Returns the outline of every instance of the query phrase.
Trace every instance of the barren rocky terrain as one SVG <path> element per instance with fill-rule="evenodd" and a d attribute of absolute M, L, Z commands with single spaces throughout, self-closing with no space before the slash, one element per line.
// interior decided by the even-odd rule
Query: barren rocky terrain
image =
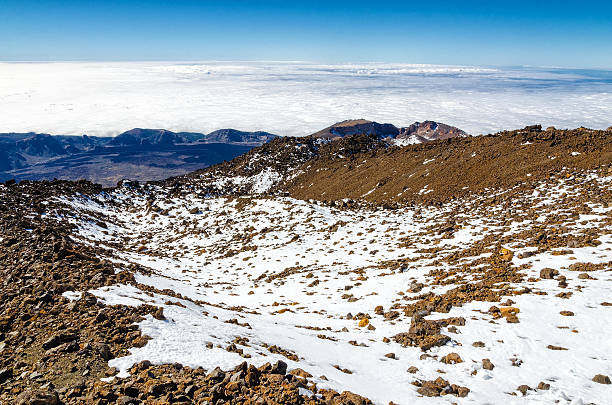
<path fill-rule="evenodd" d="M 241 403 L 315 404 L 510 403 L 608 403 L 612 394 L 611 321 L 612 293 L 612 131 L 542 129 L 538 126 L 481 137 L 462 137 L 400 147 L 374 136 L 356 134 L 328 140 L 317 137 L 275 139 L 233 160 L 189 175 L 143 184 L 127 181 L 109 190 L 87 182 L 10 182 L 0 185 L 0 260 L 2 304 L 0 311 L 0 403 L 38 404 Z"/>

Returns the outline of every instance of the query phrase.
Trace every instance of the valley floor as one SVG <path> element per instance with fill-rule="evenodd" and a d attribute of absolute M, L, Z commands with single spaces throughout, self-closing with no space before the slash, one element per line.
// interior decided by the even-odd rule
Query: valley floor
<path fill-rule="evenodd" d="M 596 375 L 612 376 L 612 317 L 612 204 L 610 175 L 594 172 L 575 174 L 561 172 L 530 191 L 508 190 L 437 206 L 418 206 L 387 210 L 354 206 L 342 209 L 286 197 L 211 197 L 197 192 L 175 195 L 169 187 L 133 188 L 127 186 L 93 196 L 56 197 L 56 202 L 70 208 L 47 214 L 76 225 L 75 238 L 100 250 L 121 269 L 137 263 L 151 272 L 134 274 L 136 283 L 105 286 L 90 291 L 106 304 L 162 306 L 164 318 L 148 315 L 137 325 L 151 339 L 142 347 L 130 349 L 128 355 L 110 360 L 109 366 L 119 369 L 118 377 L 127 376 L 132 365 L 146 359 L 155 364 L 175 363 L 208 369 L 233 367 L 245 360 L 255 365 L 282 360 L 307 372 L 310 389 L 302 388 L 300 392 L 312 396 L 320 388 L 352 391 L 377 403 L 541 403 L 606 404 L 612 396 L 612 386 L 594 381 Z M 82 291 L 68 291 L 63 294 L 72 301 L 81 297 Z"/>

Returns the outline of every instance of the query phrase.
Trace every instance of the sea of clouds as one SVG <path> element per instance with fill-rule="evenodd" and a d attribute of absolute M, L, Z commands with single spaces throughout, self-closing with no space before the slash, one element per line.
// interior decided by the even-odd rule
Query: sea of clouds
<path fill-rule="evenodd" d="M 423 120 L 435 120 L 459 127 L 475 135 L 539 123 L 545 126 L 606 128 L 612 124 L 612 71 L 525 67 L 507 68 L 370 63 L 329 65 L 301 62 L 125 62 L 57 63 L 0 63 L 0 132 L 43 132 L 57 134 L 114 135 L 134 127 L 206 132 L 221 128 L 235 128 L 245 130 L 263 130 L 283 135 L 306 135 L 341 120 L 359 117 L 400 126 Z"/>

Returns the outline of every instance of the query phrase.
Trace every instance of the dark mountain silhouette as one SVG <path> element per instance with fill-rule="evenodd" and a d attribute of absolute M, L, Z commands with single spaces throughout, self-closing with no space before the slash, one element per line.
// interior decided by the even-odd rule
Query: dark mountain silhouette
<path fill-rule="evenodd" d="M 67 179 L 79 179 L 83 178 L 109 186 L 124 178 L 143 181 L 161 179 L 182 174 L 232 159 L 277 136 L 264 132 L 247 132 L 230 129 L 219 130 L 209 134 L 189 132 L 174 132 L 163 129 L 148 129 L 134 128 L 115 137 L 103 137 L 56 135 L 33 133 L 10 133 L 0 134 L 0 181 L 14 178 L 18 180 L 27 179 L 39 180 L 56 178 Z"/>
<path fill-rule="evenodd" d="M 380 139 L 391 139 L 404 140 L 397 143 L 420 143 L 440 139 L 446 139 L 461 136 L 467 136 L 467 133 L 455 127 L 441 123 L 432 121 L 416 122 L 409 126 L 399 128 L 392 124 L 386 123 L 379 123 L 362 119 L 356 119 L 339 122 L 322 130 L 312 134 L 313 137 L 325 139 L 336 139 L 347 136 L 359 134 L 375 135 Z"/>
<path fill-rule="evenodd" d="M 186 132 L 176 133 L 162 129 L 144 129 L 136 128 L 125 132 L 111 139 L 108 145 L 119 146 L 154 145 L 173 145 L 193 142 L 204 137 L 206 135 L 199 133 L 190 133 Z"/>
<path fill-rule="evenodd" d="M 385 139 L 387 137 L 394 138 L 399 134 L 399 129 L 393 125 L 388 123 L 382 124 L 375 122 L 362 119 L 358 119 L 354 120 L 347 120 L 336 123 L 311 135 L 315 137 L 326 139 L 333 139 L 358 134 L 373 134 Z"/>
<path fill-rule="evenodd" d="M 259 145 L 270 141 L 278 136 L 270 133 L 261 131 L 251 132 L 246 132 L 233 129 L 221 129 L 212 132 L 205 136 L 205 138 L 200 142 L 215 143 L 236 143 L 255 144 Z"/>
<path fill-rule="evenodd" d="M 33 136 L 16 142 L 16 148 L 22 153 L 33 156 L 50 157 L 67 154 L 65 146 L 57 138 L 47 134 L 36 134 Z"/>

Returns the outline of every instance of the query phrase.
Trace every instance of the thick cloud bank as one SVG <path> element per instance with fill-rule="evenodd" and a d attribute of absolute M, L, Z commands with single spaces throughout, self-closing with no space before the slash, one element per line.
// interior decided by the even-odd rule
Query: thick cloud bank
<path fill-rule="evenodd" d="M 246 130 L 264 130 L 284 135 L 303 135 L 320 129 L 336 121 L 351 118 L 363 118 L 402 125 L 428 119 L 445 122 L 476 134 L 540 123 L 545 126 L 606 128 L 612 124 L 612 71 L 541 68 L 487 68 L 452 66 L 390 64 L 325 65 L 306 63 L 268 62 L 211 62 L 195 63 L 144 62 L 140 63 L 0 63 L 0 132 L 22 132 L 31 131 L 66 134 L 113 135 L 134 127 L 161 128 L 205 132 L 220 128 L 231 127 Z"/>

